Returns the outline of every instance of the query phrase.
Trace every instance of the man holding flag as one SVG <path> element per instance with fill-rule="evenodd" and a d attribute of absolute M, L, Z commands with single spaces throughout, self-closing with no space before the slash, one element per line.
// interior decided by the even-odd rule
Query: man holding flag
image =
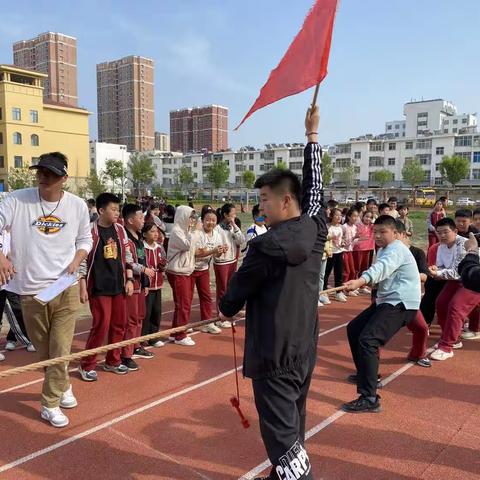
<path fill-rule="evenodd" d="M 318 143 L 319 112 L 315 104 L 319 85 L 326 75 L 337 0 L 317 0 L 307 17 L 302 28 L 277 67 L 270 75 L 259 96 L 239 126 L 255 111 L 278 100 L 316 85 L 314 99 L 305 119 L 305 126 L 308 143 L 305 148 L 302 182 L 291 171 L 274 169 L 258 178 L 254 187 L 260 189 L 260 207 L 265 213 L 270 230 L 249 242 L 249 250 L 240 268 L 231 279 L 226 293 L 219 303 L 220 320 L 229 320 L 246 305 L 246 324 L 243 372 L 245 376 L 251 378 L 262 438 L 273 467 L 267 479 L 313 479 L 312 469 L 304 446 L 305 434 L 306 401 L 313 370 L 315 366 L 319 327 L 317 313 L 319 274 L 327 232 L 325 214 L 322 207 L 323 191 L 321 164 L 321 149 Z"/>

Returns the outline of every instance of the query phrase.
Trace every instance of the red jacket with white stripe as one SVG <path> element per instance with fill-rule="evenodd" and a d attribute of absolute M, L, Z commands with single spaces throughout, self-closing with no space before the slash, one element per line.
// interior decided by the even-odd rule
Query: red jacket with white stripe
<path fill-rule="evenodd" d="M 163 272 L 165 271 L 167 264 L 167 259 L 166 254 L 164 248 L 160 244 L 156 243 L 151 247 L 147 242 L 144 242 L 145 247 L 145 251 L 146 261 L 147 267 L 153 269 L 155 272 L 155 277 L 149 280 L 150 283 L 149 290 L 157 290 L 163 287 Z"/>

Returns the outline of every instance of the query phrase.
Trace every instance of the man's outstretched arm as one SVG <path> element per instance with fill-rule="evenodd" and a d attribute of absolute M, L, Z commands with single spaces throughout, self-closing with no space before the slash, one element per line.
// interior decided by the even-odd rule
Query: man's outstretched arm
<path fill-rule="evenodd" d="M 322 149 L 318 143 L 319 110 L 316 106 L 307 110 L 305 121 L 306 134 L 308 142 L 304 150 L 304 159 L 302 185 L 302 212 L 312 217 L 318 214 L 322 207 L 323 195 L 323 184 L 321 166 Z"/>

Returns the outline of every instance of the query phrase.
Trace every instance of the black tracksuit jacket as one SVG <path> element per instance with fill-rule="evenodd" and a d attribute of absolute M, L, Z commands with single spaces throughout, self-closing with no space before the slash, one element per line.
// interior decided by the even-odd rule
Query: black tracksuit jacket
<path fill-rule="evenodd" d="M 459 265 L 458 271 L 461 276 L 461 280 L 465 288 L 472 290 L 476 292 L 480 292 L 480 267 L 479 256 L 476 254 L 467 254 Z"/>
<path fill-rule="evenodd" d="M 316 355 L 319 328 L 317 314 L 317 307 L 319 288 L 319 274 L 327 231 L 325 213 L 322 206 L 323 192 L 321 169 L 321 147 L 316 143 L 309 143 L 305 146 L 302 188 L 302 216 L 272 226 L 268 232 L 252 240 L 249 244 L 249 249 L 241 267 L 231 278 L 225 295 L 220 301 L 220 311 L 229 318 L 240 311 L 246 302 L 246 327 L 243 372 L 245 376 L 256 379 L 283 374 L 293 370 L 301 364 Z"/>

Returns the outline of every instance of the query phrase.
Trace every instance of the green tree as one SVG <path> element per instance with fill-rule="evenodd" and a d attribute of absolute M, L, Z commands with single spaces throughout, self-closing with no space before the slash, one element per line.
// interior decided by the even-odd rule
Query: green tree
<path fill-rule="evenodd" d="M 355 184 L 356 178 L 357 176 L 354 165 L 350 163 L 342 167 L 339 177 L 340 181 L 344 184 L 345 188 L 345 202 L 347 201 L 349 189 Z"/>
<path fill-rule="evenodd" d="M 182 166 L 179 170 L 177 176 L 177 180 L 178 184 L 188 190 L 189 186 L 194 183 L 194 176 L 192 171 L 190 167 L 184 166 Z"/>
<path fill-rule="evenodd" d="M 211 199 L 213 202 L 213 188 L 218 189 L 225 185 L 230 175 L 230 171 L 228 163 L 224 161 L 220 160 L 214 160 L 212 164 L 208 169 L 207 178 L 211 185 Z"/>
<path fill-rule="evenodd" d="M 249 205 L 249 191 L 253 188 L 256 178 L 255 174 L 252 170 L 247 170 L 243 172 L 242 177 L 243 183 L 247 190 L 246 191 L 246 207 L 248 211 Z"/>
<path fill-rule="evenodd" d="M 86 180 L 86 192 L 88 191 L 95 199 L 99 195 L 107 190 L 107 187 L 104 175 L 102 173 L 99 177 L 96 172 L 93 171 Z"/>
<path fill-rule="evenodd" d="M 32 187 L 35 183 L 36 179 L 35 171 L 31 170 L 27 167 L 20 168 L 10 168 L 8 176 L 8 185 L 10 190 L 14 190 Z"/>
<path fill-rule="evenodd" d="M 393 181 L 394 177 L 393 173 L 390 171 L 386 169 L 382 169 L 374 172 L 372 178 L 373 176 L 373 181 L 377 183 L 383 192 L 384 198 L 385 196 L 385 188 L 386 184 L 392 181 Z"/>
<path fill-rule="evenodd" d="M 126 171 L 121 160 L 108 159 L 105 164 L 105 168 L 104 172 L 106 177 L 111 180 L 112 186 L 112 192 L 115 192 L 115 187 L 118 180 L 123 180 L 126 176 Z"/>
<path fill-rule="evenodd" d="M 288 168 L 287 163 L 281 160 L 277 162 L 276 168 L 280 169 L 281 170 L 287 170 Z"/>
<path fill-rule="evenodd" d="M 455 193 L 455 189 L 457 184 L 462 180 L 468 178 L 470 171 L 470 163 L 468 159 L 458 156 L 454 155 L 450 157 L 446 156 L 445 155 L 439 165 L 439 170 L 443 178 L 452 185 L 454 203 L 456 202 Z"/>
<path fill-rule="evenodd" d="M 420 183 L 422 183 L 425 179 L 425 172 L 422 167 L 420 163 L 417 159 L 413 159 L 406 162 L 402 170 L 402 176 L 404 181 L 411 187 L 412 191 L 413 205 L 416 206 L 416 189 Z"/>
<path fill-rule="evenodd" d="M 333 179 L 334 169 L 333 163 L 331 158 L 329 154 L 325 152 L 322 156 L 322 176 L 324 188 L 330 185 Z"/>
<path fill-rule="evenodd" d="M 161 184 L 156 183 L 151 187 L 152 196 L 159 199 L 166 199 L 165 191 L 164 190 L 160 185 Z"/>
<path fill-rule="evenodd" d="M 140 187 L 145 188 L 146 185 L 150 184 L 155 177 L 155 171 L 152 165 L 151 159 L 148 155 L 136 153 L 131 155 L 129 161 L 128 168 L 133 186 L 135 192 L 137 196 L 140 194 Z"/>

